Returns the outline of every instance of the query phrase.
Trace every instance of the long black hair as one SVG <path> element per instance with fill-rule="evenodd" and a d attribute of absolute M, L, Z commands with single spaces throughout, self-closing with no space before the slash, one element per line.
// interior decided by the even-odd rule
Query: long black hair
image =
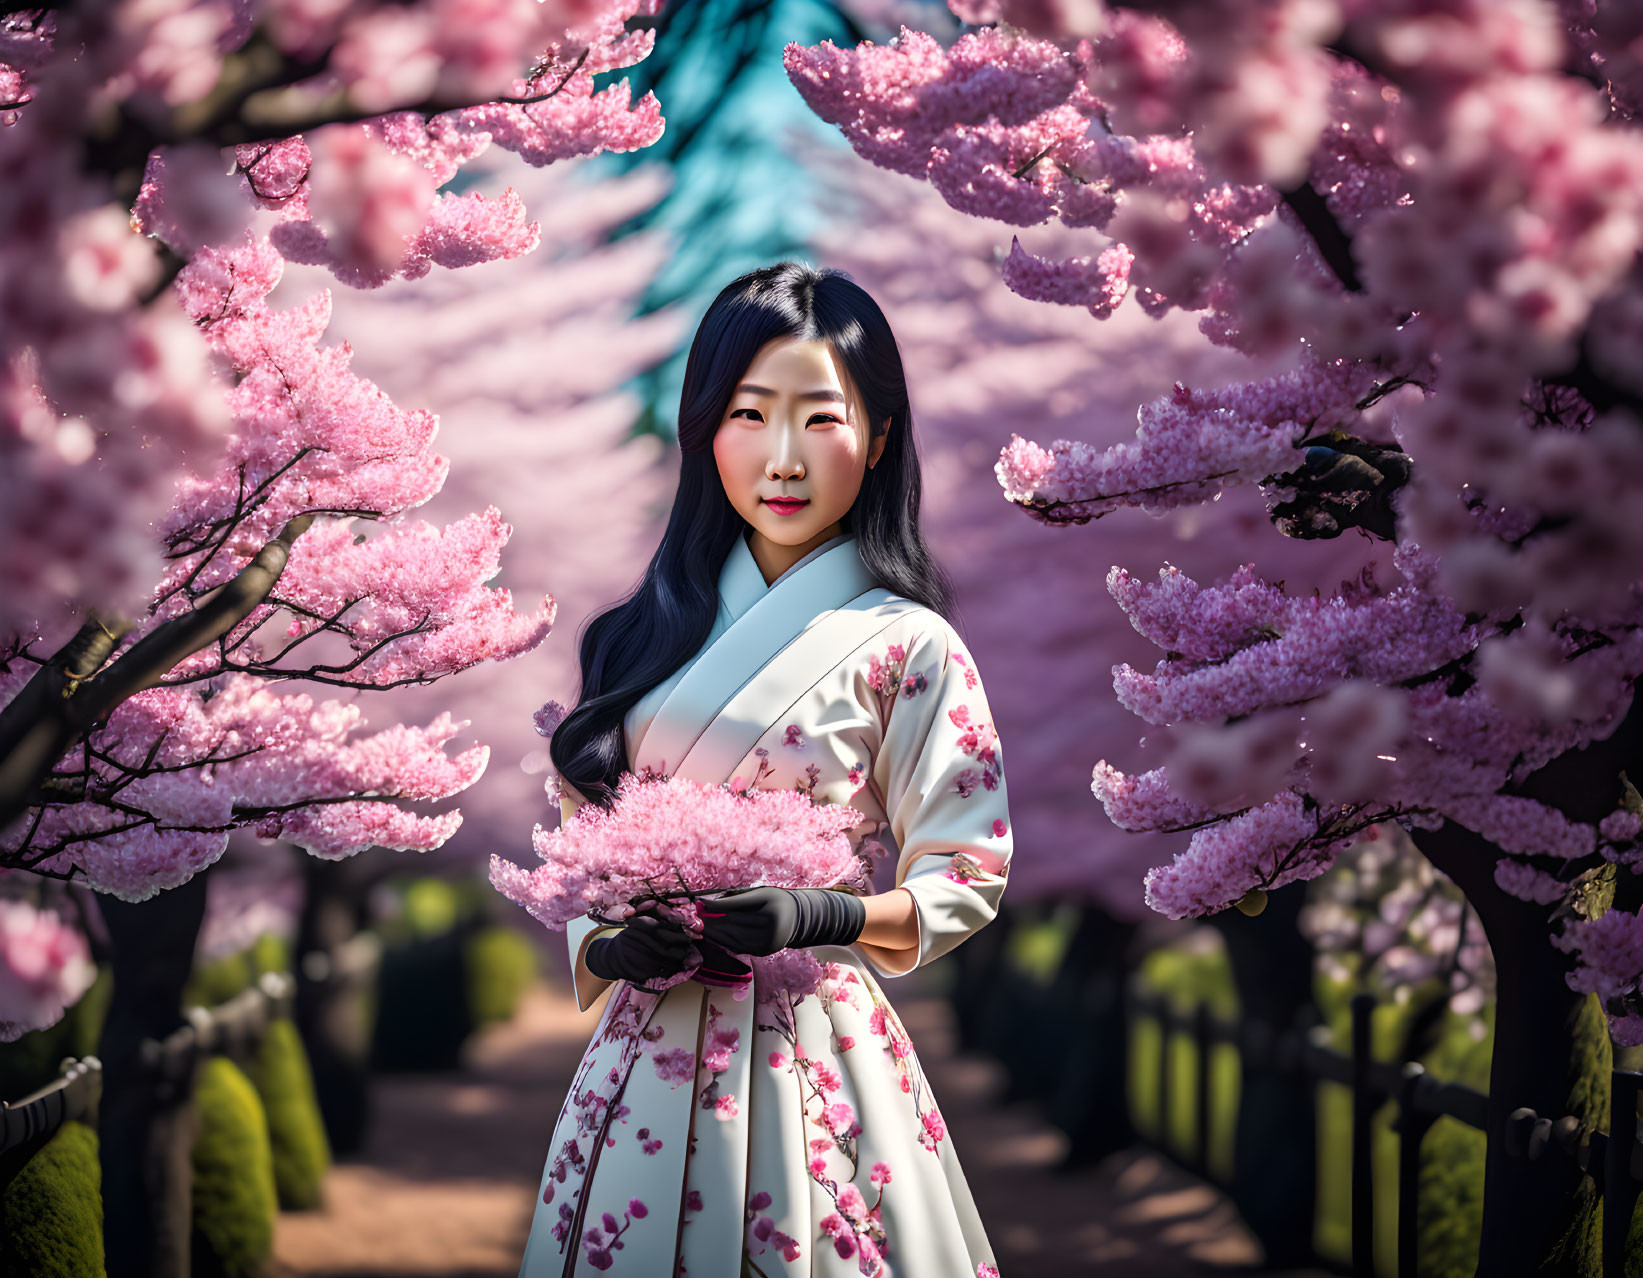
<path fill-rule="evenodd" d="M 856 537 L 862 561 L 878 584 L 943 614 L 951 614 L 951 587 L 923 543 L 918 524 L 921 483 L 901 354 L 887 319 L 872 298 L 843 271 L 786 261 L 745 274 L 724 287 L 704 315 L 688 353 L 679 410 L 680 479 L 667 527 L 644 576 L 628 597 L 590 620 L 580 643 L 581 687 L 579 701 L 553 734 L 549 753 L 559 774 L 586 799 L 607 805 L 627 764 L 623 719 L 629 709 L 697 652 L 710 633 L 718 607 L 717 580 L 735 538 L 748 528 L 724 491 L 711 444 L 737 385 L 763 344 L 780 337 L 825 341 L 841 361 L 865 406 L 872 436 L 888 433 L 879 461 L 867 470 L 845 525 Z"/>

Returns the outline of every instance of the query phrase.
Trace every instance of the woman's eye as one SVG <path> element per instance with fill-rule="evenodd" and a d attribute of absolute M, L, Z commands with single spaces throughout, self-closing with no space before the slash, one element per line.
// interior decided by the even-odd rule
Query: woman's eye
<path fill-rule="evenodd" d="M 732 419 L 746 414 L 750 420 L 754 420 L 763 421 L 759 415 L 758 410 L 749 408 L 744 408 L 733 411 L 730 415 Z"/>
<path fill-rule="evenodd" d="M 815 424 L 818 422 L 829 425 L 839 423 L 840 419 L 832 415 L 816 415 L 811 418 L 809 424 Z"/>

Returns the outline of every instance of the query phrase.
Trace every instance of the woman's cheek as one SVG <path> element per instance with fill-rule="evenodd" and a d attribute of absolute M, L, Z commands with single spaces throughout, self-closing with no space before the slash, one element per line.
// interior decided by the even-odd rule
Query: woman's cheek
<path fill-rule="evenodd" d="M 722 430 L 714 439 L 714 453 L 720 476 L 727 494 L 733 506 L 744 511 L 756 503 L 759 472 L 750 459 L 750 451 L 734 433 Z"/>
<path fill-rule="evenodd" d="M 826 473 L 826 501 L 836 519 L 846 512 L 854 502 L 860 486 L 862 465 L 856 442 L 851 436 L 844 436 L 836 443 L 832 443 L 817 457 Z"/>

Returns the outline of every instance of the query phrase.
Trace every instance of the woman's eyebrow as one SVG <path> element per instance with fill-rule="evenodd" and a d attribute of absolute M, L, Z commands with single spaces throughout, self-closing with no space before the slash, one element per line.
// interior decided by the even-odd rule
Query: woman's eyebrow
<path fill-rule="evenodd" d="M 800 393 L 797 397 L 804 400 L 844 403 L 845 399 L 842 393 L 835 389 L 819 389 Z M 736 387 L 736 391 L 771 396 L 778 393 L 773 389 L 753 384 L 743 383 Z"/>

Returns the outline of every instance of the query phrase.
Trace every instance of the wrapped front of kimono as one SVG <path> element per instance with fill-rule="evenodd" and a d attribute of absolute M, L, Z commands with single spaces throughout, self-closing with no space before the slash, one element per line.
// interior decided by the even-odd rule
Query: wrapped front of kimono
<path fill-rule="evenodd" d="M 719 614 L 703 649 L 630 711 L 624 724 L 631 767 L 713 784 L 798 788 L 817 801 L 851 806 L 863 816 L 850 838 L 869 857 L 881 848 L 916 905 L 917 945 L 897 951 L 863 943 L 784 952 L 755 964 L 755 980 L 737 989 L 686 980 L 656 994 L 616 981 L 565 1100 L 547 1155 L 520 1278 L 567 1278 L 599 1272 L 633 1278 L 845 1278 L 995 1278 L 994 1258 L 937 1100 L 881 983 L 940 957 L 996 916 L 1013 847 L 999 747 L 978 670 L 955 631 L 938 613 L 875 586 L 850 535 L 823 544 L 769 585 L 739 537 L 719 577 Z M 582 919 L 567 930 L 578 1004 L 587 1011 L 607 986 L 582 961 L 589 941 L 614 930 Z"/>

